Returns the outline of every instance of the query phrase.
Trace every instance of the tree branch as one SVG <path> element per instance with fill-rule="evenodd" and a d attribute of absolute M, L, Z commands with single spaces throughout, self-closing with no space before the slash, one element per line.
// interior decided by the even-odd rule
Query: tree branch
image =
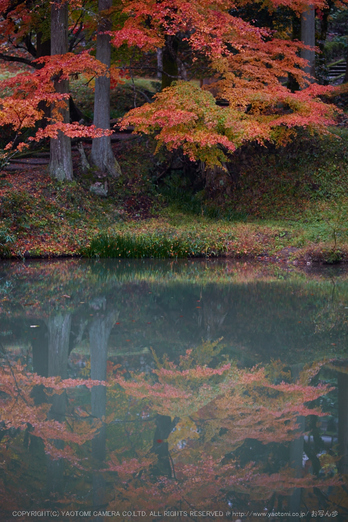
<path fill-rule="evenodd" d="M 23 57 L 12 56 L 10 55 L 6 55 L 2 53 L 0 53 L 0 59 L 5 61 L 12 62 L 22 63 L 30 66 L 36 69 L 38 69 L 41 67 L 40 65 L 35 63 L 31 60 Z"/>

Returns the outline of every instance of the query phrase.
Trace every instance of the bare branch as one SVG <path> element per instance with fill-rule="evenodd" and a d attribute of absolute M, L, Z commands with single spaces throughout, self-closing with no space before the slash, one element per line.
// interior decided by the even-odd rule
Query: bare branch
<path fill-rule="evenodd" d="M 29 59 L 22 57 L 13 56 L 0 53 L 0 59 L 5 61 L 12 62 L 22 63 L 30 66 L 36 69 L 42 68 L 41 67 L 41 65 L 37 64 L 33 61 Z"/>

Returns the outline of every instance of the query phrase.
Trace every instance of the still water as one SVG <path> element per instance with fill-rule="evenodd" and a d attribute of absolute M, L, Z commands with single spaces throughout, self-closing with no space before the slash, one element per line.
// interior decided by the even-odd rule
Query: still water
<path fill-rule="evenodd" d="M 348 272 L 341 269 L 301 269 L 218 261 L 71 261 L 2 263 L 0 267 L 1 416 L 0 429 L 0 520 L 114 521 L 209 520 L 253 521 L 263 519 L 278 521 L 348 520 Z"/>

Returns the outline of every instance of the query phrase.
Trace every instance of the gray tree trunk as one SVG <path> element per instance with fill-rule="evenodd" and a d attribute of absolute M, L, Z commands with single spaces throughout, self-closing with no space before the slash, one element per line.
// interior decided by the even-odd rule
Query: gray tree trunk
<path fill-rule="evenodd" d="M 310 46 L 314 48 L 315 44 L 315 10 L 313 6 L 310 6 L 301 16 L 301 41 L 306 45 Z M 301 49 L 301 58 L 308 60 L 308 65 L 304 67 L 304 71 L 312 76 L 312 81 L 316 80 L 315 79 L 315 51 L 313 50 Z"/>
<path fill-rule="evenodd" d="M 73 174 L 71 148 L 71 140 L 59 130 L 57 139 L 51 139 L 50 144 L 50 160 L 49 169 L 51 176 L 59 180 L 73 180 Z M 68 49 L 68 2 L 61 0 L 55 0 L 51 6 L 51 55 L 61 55 L 67 53 Z M 55 91 L 62 94 L 69 93 L 69 84 L 68 80 L 59 81 L 58 77 L 54 82 Z M 64 123 L 70 123 L 68 103 L 67 102 L 67 108 L 61 111 Z"/>
<path fill-rule="evenodd" d="M 160 81 L 162 79 L 163 61 L 163 49 L 161 48 L 157 48 L 156 52 L 157 60 L 157 77 Z"/>
<path fill-rule="evenodd" d="M 110 136 L 106 136 L 93 139 L 91 154 L 91 163 L 97 167 L 104 175 L 108 174 L 116 178 L 120 176 L 121 170 L 112 150 Z M 96 78 L 95 83 L 94 112 L 94 125 L 98 128 L 110 130 L 110 78 L 107 76 L 101 76 Z M 101 18 L 98 29 L 96 58 L 110 69 L 111 61 L 111 51 L 110 36 L 102 33 L 111 29 L 111 22 L 105 18 Z M 112 0 L 99 0 L 98 8 L 100 16 L 103 11 L 111 8 L 112 4 Z"/>

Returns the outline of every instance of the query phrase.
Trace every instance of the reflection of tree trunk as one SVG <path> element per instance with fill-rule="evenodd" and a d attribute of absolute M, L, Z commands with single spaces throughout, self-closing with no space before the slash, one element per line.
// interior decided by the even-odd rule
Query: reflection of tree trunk
<path fill-rule="evenodd" d="M 118 315 L 115 311 L 103 313 L 106 307 L 106 301 L 104 297 L 103 299 L 96 300 L 91 303 L 92 308 L 99 310 L 92 322 L 89 330 L 91 365 L 91 378 L 94 380 L 106 380 L 107 358 L 107 348 L 111 330 Z M 102 419 L 106 413 L 106 386 L 94 386 L 91 391 L 91 408 L 93 416 Z M 94 460 L 101 463 L 105 460 L 106 432 L 106 426 L 104 422 L 99 431 L 92 441 L 92 453 Z M 105 502 L 105 497 L 104 493 L 105 487 L 105 480 L 102 474 L 95 472 L 93 475 L 93 505 L 96 509 L 103 506 Z"/>
<path fill-rule="evenodd" d="M 67 377 L 67 366 L 69 350 L 69 345 L 71 322 L 71 314 L 56 314 L 58 315 L 48 318 L 48 324 L 49 337 L 48 346 L 48 376 L 59 376 L 64 379 Z"/>
<path fill-rule="evenodd" d="M 289 459 L 290 465 L 295 471 L 296 477 L 301 477 L 302 473 L 302 468 L 304 445 L 304 439 L 303 435 L 299 435 L 301 436 L 290 442 L 290 455 Z M 294 513 L 299 513 L 301 505 L 301 488 L 296 488 L 290 498 L 290 510 Z M 294 383 L 298 380 L 300 372 L 303 368 L 303 364 L 302 364 L 292 366 L 292 376 Z M 297 418 L 297 423 L 299 427 L 298 432 L 303 433 L 305 429 L 305 417 L 301 416 Z M 299 517 L 292 517 L 293 522 L 299 522 Z"/>
<path fill-rule="evenodd" d="M 30 332 L 30 340 L 32 348 L 33 366 L 33 371 L 41 376 L 48 377 L 48 333 L 46 324 L 42 321 L 38 321 L 39 327 L 31 331 Z M 34 398 L 35 404 L 39 405 L 46 401 L 46 396 L 43 385 L 37 385 L 33 388 L 31 396 Z"/>
<path fill-rule="evenodd" d="M 206 340 L 215 340 L 218 335 L 219 331 L 223 324 L 228 312 L 228 306 L 222 299 L 218 301 L 203 301 L 203 314 L 204 326 L 206 330 Z"/>
<path fill-rule="evenodd" d="M 157 462 L 152 468 L 152 472 L 157 477 L 164 476 L 172 478 L 172 467 L 170 461 L 169 449 L 167 440 L 176 423 L 176 419 L 173 420 L 168 416 L 157 414 L 156 417 L 156 428 L 154 436 L 154 440 L 151 452 L 157 454 Z"/>
<path fill-rule="evenodd" d="M 199 336 L 201 339 L 214 340 L 218 337 L 222 326 L 229 311 L 229 294 L 227 297 L 221 296 L 217 297 L 215 293 L 204 293 L 204 299 L 201 295 L 200 306 L 198 312 L 198 325 L 200 328 Z"/>
<path fill-rule="evenodd" d="M 348 375 L 345 373 L 340 373 L 339 371 L 338 376 L 338 438 L 339 454 L 341 458 L 339 464 L 339 469 L 342 474 L 348 474 Z"/>
<path fill-rule="evenodd" d="M 67 377 L 67 369 L 69 349 L 69 344 L 71 324 L 71 314 L 58 314 L 49 318 L 47 323 L 49 335 L 48 342 L 48 376 L 61 376 L 63 379 Z M 47 488 L 50 493 L 61 492 L 64 484 L 64 463 L 63 459 L 53 460 L 48 457 L 47 462 Z M 49 413 L 49 417 L 60 422 L 64 422 L 66 407 L 66 396 L 64 392 L 60 395 L 54 395 L 51 400 L 52 405 Z M 54 443 L 56 448 L 60 449 L 64 449 L 64 442 L 57 439 Z"/>

